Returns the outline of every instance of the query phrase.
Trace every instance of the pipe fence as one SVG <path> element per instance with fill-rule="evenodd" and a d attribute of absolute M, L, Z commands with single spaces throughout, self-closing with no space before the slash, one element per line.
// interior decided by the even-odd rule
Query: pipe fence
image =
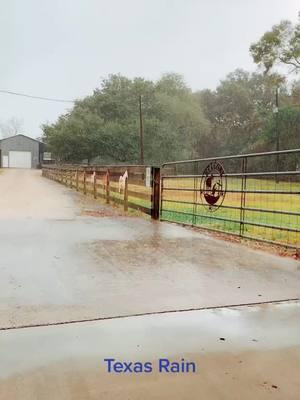
<path fill-rule="evenodd" d="M 206 229 L 230 234 L 249 239 L 253 239 L 293 248 L 299 248 L 300 244 L 300 149 L 263 153 L 258 153 L 172 162 L 163 164 L 161 171 L 161 205 L 160 210 L 161 220 L 202 227 Z"/>

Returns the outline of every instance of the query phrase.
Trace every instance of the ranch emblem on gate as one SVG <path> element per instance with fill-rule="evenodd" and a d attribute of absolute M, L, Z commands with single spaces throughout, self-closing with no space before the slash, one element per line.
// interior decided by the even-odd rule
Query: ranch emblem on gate
<path fill-rule="evenodd" d="M 218 161 L 213 161 L 208 164 L 206 168 L 204 169 L 200 185 L 200 191 L 202 204 L 207 207 L 211 211 L 216 211 L 222 204 L 224 200 L 226 192 L 227 185 L 227 181 L 224 168 Z"/>

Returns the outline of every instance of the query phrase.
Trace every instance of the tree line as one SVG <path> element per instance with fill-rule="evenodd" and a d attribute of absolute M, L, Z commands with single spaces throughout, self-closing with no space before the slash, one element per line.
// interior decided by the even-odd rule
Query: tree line
<path fill-rule="evenodd" d="M 142 96 L 142 102 L 144 133 L 144 154 L 146 163 L 157 164 L 172 160 L 235 154 L 256 151 L 270 151 L 276 149 L 276 135 L 279 134 L 279 144 L 281 149 L 300 147 L 300 80 L 286 82 L 284 75 L 277 74 L 275 67 L 281 63 L 293 69 L 289 72 L 296 73 L 300 71 L 300 23 L 294 25 L 288 21 L 284 21 L 274 26 L 270 32 L 266 32 L 258 42 L 251 45 L 250 50 L 254 60 L 261 67 L 260 71 L 252 73 L 239 69 L 227 75 L 214 90 L 192 91 L 185 82 L 183 76 L 175 73 L 164 74 L 156 82 L 139 77 L 133 79 L 120 75 L 110 75 L 101 81 L 99 88 L 95 89 L 92 95 L 76 101 L 74 107 L 67 113 L 59 117 L 55 123 L 42 125 L 44 139 L 57 161 L 66 162 L 128 163 L 140 163 L 139 114 L 139 97 Z M 276 108 L 275 94 L 279 87 L 279 109 Z"/>

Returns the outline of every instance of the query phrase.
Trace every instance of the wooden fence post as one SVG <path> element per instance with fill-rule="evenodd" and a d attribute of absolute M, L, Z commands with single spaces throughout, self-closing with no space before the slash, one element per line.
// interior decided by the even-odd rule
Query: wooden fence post
<path fill-rule="evenodd" d="M 110 192 L 109 188 L 110 182 L 109 183 L 110 179 L 109 170 L 107 169 L 105 180 L 106 182 L 106 203 L 109 204 L 110 202 Z"/>
<path fill-rule="evenodd" d="M 124 194 L 124 211 L 128 211 L 128 178 L 125 179 Z"/>
<path fill-rule="evenodd" d="M 97 178 L 96 171 L 94 171 L 94 178 L 93 185 L 94 199 L 97 199 Z"/>
<path fill-rule="evenodd" d="M 83 192 L 86 196 L 86 171 L 84 167 L 83 183 Z"/>
<path fill-rule="evenodd" d="M 153 167 L 151 168 L 152 176 L 152 197 L 151 214 L 151 218 L 155 220 L 159 219 L 160 199 L 160 168 L 158 167 Z"/>
<path fill-rule="evenodd" d="M 79 173 L 77 168 L 76 170 L 76 191 L 80 190 L 79 189 Z"/>

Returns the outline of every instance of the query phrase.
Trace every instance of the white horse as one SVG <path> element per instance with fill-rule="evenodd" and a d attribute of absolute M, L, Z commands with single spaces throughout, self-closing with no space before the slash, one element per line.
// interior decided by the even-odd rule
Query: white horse
<path fill-rule="evenodd" d="M 128 171 L 126 170 L 124 174 L 119 177 L 119 193 L 121 193 L 121 191 L 125 189 L 125 185 L 126 181 L 128 178 Z"/>

